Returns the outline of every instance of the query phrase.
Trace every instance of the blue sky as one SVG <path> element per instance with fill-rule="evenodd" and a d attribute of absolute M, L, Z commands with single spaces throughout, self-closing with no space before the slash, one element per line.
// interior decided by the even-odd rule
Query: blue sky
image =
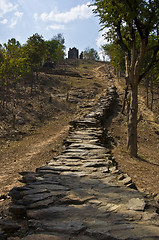
<path fill-rule="evenodd" d="M 4 43 L 8 41 L 8 39 L 15 38 L 23 44 L 27 41 L 27 39 L 35 33 L 37 33 L 43 36 L 45 40 L 48 40 L 59 33 L 62 33 L 65 39 L 65 45 L 67 49 L 70 47 L 77 47 L 81 51 L 88 47 L 92 47 L 98 51 L 100 51 L 100 45 L 104 43 L 104 40 L 101 32 L 99 32 L 100 27 L 98 18 L 92 12 L 91 7 L 87 7 L 93 1 L 85 0 L 0 0 L 0 43 Z"/>

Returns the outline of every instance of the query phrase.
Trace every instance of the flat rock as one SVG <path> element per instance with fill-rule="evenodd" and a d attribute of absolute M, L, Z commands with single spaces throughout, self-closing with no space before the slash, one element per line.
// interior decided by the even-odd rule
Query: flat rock
<path fill-rule="evenodd" d="M 44 166 L 46 167 L 42 167 L 38 169 L 37 168 L 37 172 L 41 171 L 42 169 L 42 171 L 46 170 L 47 172 L 47 170 L 52 171 L 60 171 L 58 172 L 63 171 L 68 171 L 71 169 L 67 166 Z"/>
<path fill-rule="evenodd" d="M 71 144 L 69 147 L 73 149 L 78 147 L 79 149 L 80 150 L 85 149 L 89 150 L 94 149 L 105 149 L 101 146 L 93 144 L 87 144 L 89 143 L 85 144 L 87 143 L 83 144 Z"/>
<path fill-rule="evenodd" d="M 28 218 L 33 219 L 39 220 L 40 219 L 44 219 L 48 220 L 51 219 L 55 219 L 58 215 L 58 217 L 62 216 L 66 213 L 69 213 L 72 209 L 71 207 L 67 206 L 58 206 L 60 207 L 56 206 L 58 207 L 49 207 L 45 209 L 32 210 L 28 210 L 27 213 Z"/>
<path fill-rule="evenodd" d="M 36 209 L 45 208 L 49 206 L 49 205 L 54 203 L 58 198 L 58 195 L 54 196 L 53 196 L 48 199 L 46 199 L 36 202 L 28 204 L 27 209 Z"/>
<path fill-rule="evenodd" d="M 79 162 L 69 161 L 70 162 L 65 162 L 65 165 L 68 166 L 72 167 L 77 166 L 81 166 L 83 164 Z"/>
<path fill-rule="evenodd" d="M 63 222 L 55 223 L 55 224 L 50 222 L 42 224 L 44 225 L 42 226 L 45 231 L 56 233 L 69 234 L 78 235 L 78 234 L 86 229 L 86 227 L 82 222 L 78 221 L 65 221 L 67 222 Z"/>
<path fill-rule="evenodd" d="M 59 201 L 64 204 L 64 203 L 71 204 L 78 204 L 76 205 L 80 204 L 79 205 L 84 203 L 89 200 L 94 199 L 94 198 L 93 196 L 83 197 L 78 194 L 76 194 L 73 192 L 70 193 Z"/>
<path fill-rule="evenodd" d="M 128 209 L 138 211 L 144 211 L 146 204 L 144 200 L 139 198 L 133 198 L 129 200 L 128 205 Z"/>
<path fill-rule="evenodd" d="M 61 175 L 66 175 L 74 177 L 84 177 L 89 175 L 89 173 L 87 172 L 62 172 Z"/>
<path fill-rule="evenodd" d="M 86 163 L 88 162 L 84 163 L 84 167 L 92 167 L 97 168 L 107 166 L 107 163 L 105 162 L 101 162 L 91 161 L 93 162 L 90 162 Z"/>
<path fill-rule="evenodd" d="M 64 186 L 59 184 L 56 184 L 52 183 L 54 184 L 48 183 L 49 184 L 45 183 L 43 184 L 37 185 L 33 184 L 35 185 L 30 185 L 30 187 L 37 190 L 37 191 L 41 190 L 46 189 L 50 191 L 67 191 L 70 189 Z"/>
<path fill-rule="evenodd" d="M 84 152 L 85 154 L 85 150 L 81 148 L 81 149 L 76 148 L 72 147 L 74 148 L 69 148 L 62 152 L 65 154 L 66 153 L 77 153 L 75 154 L 79 153 L 83 153 Z"/>
<path fill-rule="evenodd" d="M 23 203 L 25 204 L 29 204 L 40 201 L 44 200 L 52 196 L 52 194 L 48 193 L 40 193 L 38 194 L 26 195 L 23 199 Z"/>
<path fill-rule="evenodd" d="M 69 238 L 65 236 L 64 237 L 62 236 L 53 235 L 41 234 L 34 234 L 30 235 L 26 237 L 22 238 L 22 240 L 69 240 Z"/>
<path fill-rule="evenodd" d="M 46 193 L 50 192 L 46 189 L 42 189 L 38 188 L 39 189 L 29 189 L 22 192 L 22 194 L 23 196 L 28 195 L 42 193 Z"/>

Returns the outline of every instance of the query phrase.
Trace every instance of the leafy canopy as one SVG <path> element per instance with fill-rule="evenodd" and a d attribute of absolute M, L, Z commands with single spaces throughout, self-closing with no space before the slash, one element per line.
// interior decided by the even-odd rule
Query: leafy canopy
<path fill-rule="evenodd" d="M 46 41 L 47 50 L 49 57 L 53 62 L 57 62 L 63 59 L 65 55 L 65 45 L 64 47 L 65 40 L 62 35 L 62 34 L 58 33 L 60 34 L 57 34 L 57 36 L 55 36 L 50 40 Z"/>
<path fill-rule="evenodd" d="M 41 66 L 46 56 L 46 44 L 43 38 L 43 37 L 36 33 L 34 35 L 29 38 L 28 38 L 27 42 L 24 47 L 25 55 L 26 53 L 28 63 L 34 71 L 38 70 Z"/>
<path fill-rule="evenodd" d="M 102 28 L 101 29 L 107 28 L 107 32 L 105 35 L 106 38 L 114 44 L 120 45 L 121 50 L 128 56 L 128 60 L 129 66 L 130 71 L 136 71 L 135 75 L 139 73 L 143 64 L 147 66 L 141 69 L 144 70 L 139 77 L 139 82 L 145 74 L 150 70 L 154 62 L 159 61 L 159 23 L 159 0 L 93 0 L 94 4 L 91 5 L 95 7 L 93 11 L 99 17 Z M 146 55 L 149 55 L 149 62 L 144 62 L 147 57 Z"/>
<path fill-rule="evenodd" d="M 99 60 L 99 56 L 97 51 L 95 49 L 91 48 L 87 47 L 89 48 L 86 48 L 83 54 L 84 59 L 89 60 L 97 60 L 98 61 Z"/>

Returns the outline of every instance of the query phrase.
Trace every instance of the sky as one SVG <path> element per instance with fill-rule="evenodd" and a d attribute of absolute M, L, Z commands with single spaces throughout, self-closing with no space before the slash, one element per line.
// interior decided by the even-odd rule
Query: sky
<path fill-rule="evenodd" d="M 100 30 L 99 19 L 93 13 L 91 7 L 87 6 L 92 3 L 92 0 L 0 0 L 0 44 L 6 43 L 9 39 L 14 38 L 22 44 L 26 42 L 29 37 L 36 33 L 37 33 L 43 36 L 45 40 L 49 40 L 59 33 L 63 34 L 65 41 L 66 51 L 70 48 L 75 47 L 82 51 L 88 47 L 93 48 L 99 52 L 101 51 L 100 47 L 105 41 Z"/>

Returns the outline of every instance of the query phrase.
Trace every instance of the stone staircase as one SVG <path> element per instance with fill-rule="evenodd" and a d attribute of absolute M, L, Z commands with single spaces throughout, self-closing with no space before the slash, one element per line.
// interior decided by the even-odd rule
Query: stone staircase
<path fill-rule="evenodd" d="M 135 185 L 129 176 L 120 173 L 116 166 L 116 162 L 112 155 L 109 142 L 103 143 L 103 138 L 109 139 L 109 137 L 104 135 L 104 124 L 108 119 L 117 97 L 115 88 L 111 86 L 93 110 L 81 119 L 71 122 L 69 134 L 64 143 L 64 149 L 61 154 L 40 168 L 36 169 L 36 173 L 22 173 L 22 180 L 26 183 L 24 187 L 16 187 L 9 192 L 12 199 L 12 204 L 10 207 L 10 211 L 17 220 L 26 218 L 28 226 L 27 234 L 22 240 L 106 240 L 129 239 L 133 240 L 140 239 L 146 240 L 155 239 L 159 239 L 159 219 L 155 209 L 147 199 L 145 195 L 137 190 Z"/>

